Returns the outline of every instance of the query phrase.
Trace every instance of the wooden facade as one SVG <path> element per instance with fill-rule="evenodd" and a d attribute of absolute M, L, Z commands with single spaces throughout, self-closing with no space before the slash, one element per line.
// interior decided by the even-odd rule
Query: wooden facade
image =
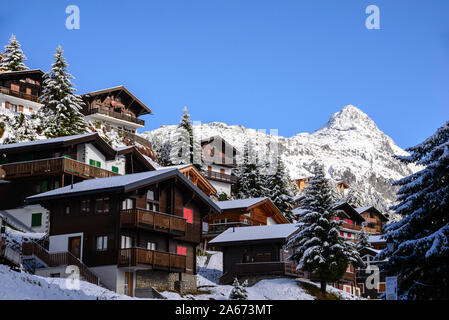
<path fill-rule="evenodd" d="M 39 102 L 39 97 L 41 93 L 42 89 L 42 84 L 43 72 L 38 69 L 33 70 L 20 71 L 8 72 L 4 72 L 0 73 L 0 93 L 35 102 Z M 8 105 L 5 107 L 8 109 Z"/>
<path fill-rule="evenodd" d="M 205 220 L 208 224 L 208 231 L 203 234 L 204 239 L 212 239 L 217 235 L 231 227 L 254 226 L 269 225 L 269 220 L 276 224 L 284 224 L 289 222 L 269 198 L 259 198 L 242 206 L 239 205 L 239 200 L 233 200 L 221 202 L 217 202 L 217 205 L 221 207 L 222 213 L 216 216 L 206 218 Z M 226 208 L 222 205 L 227 202 Z M 248 201 L 252 199 L 244 199 Z M 235 206 L 231 204 L 235 202 Z"/>
<path fill-rule="evenodd" d="M 163 270 L 170 272 L 184 272 L 190 274 L 196 274 L 196 246 L 201 242 L 201 226 L 203 218 L 209 214 L 218 212 L 216 207 L 209 205 L 204 195 L 198 195 L 187 179 L 183 180 L 176 169 L 170 175 L 162 174 L 163 178 L 141 183 L 129 190 L 94 189 L 84 194 L 70 194 L 70 188 L 63 197 L 44 196 L 35 198 L 30 203 L 39 203 L 50 211 L 50 237 L 71 234 L 82 234 L 82 261 L 89 267 L 116 265 L 120 268 L 125 267 L 130 270 L 140 270 L 144 269 Z M 98 241 L 100 237 L 107 243 L 104 250 L 98 250 Z"/>
<path fill-rule="evenodd" d="M 3 186 L 4 191 L 0 195 L 0 209 L 8 209 L 23 206 L 26 197 L 88 179 L 109 177 L 119 175 L 118 173 L 83 162 L 79 160 L 78 145 L 91 144 L 108 160 L 112 160 L 117 156 L 123 155 L 125 159 L 125 173 L 141 172 L 155 169 L 135 148 L 118 151 L 109 146 L 97 133 L 62 138 L 48 139 L 41 143 L 22 143 L 0 146 L 0 152 L 3 156 L 0 160 L 0 168 L 4 179 L 11 182 Z"/>
<path fill-rule="evenodd" d="M 386 222 L 388 222 L 388 218 L 384 216 L 381 212 L 376 209 L 375 207 L 371 206 L 372 207 L 360 208 L 356 208 L 356 209 L 359 213 L 365 220 L 366 221 L 365 230 L 370 233 L 375 234 L 382 234 L 383 230 L 383 227 Z"/>

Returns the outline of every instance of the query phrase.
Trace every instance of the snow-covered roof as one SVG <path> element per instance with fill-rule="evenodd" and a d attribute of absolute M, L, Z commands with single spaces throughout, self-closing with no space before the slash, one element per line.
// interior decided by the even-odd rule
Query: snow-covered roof
<path fill-rule="evenodd" d="M 260 198 L 256 198 L 240 199 L 235 200 L 219 201 L 215 203 L 223 210 L 230 210 L 234 209 L 247 208 L 252 206 L 269 198 L 265 197 L 258 197 Z"/>
<path fill-rule="evenodd" d="M 31 196 L 25 199 L 30 203 L 36 203 L 44 200 L 93 193 L 98 193 L 106 191 L 111 191 L 126 192 L 147 184 L 175 176 L 182 180 L 187 184 L 206 202 L 214 208 L 217 212 L 221 212 L 220 208 L 196 186 L 188 179 L 176 169 L 165 169 L 161 170 L 149 171 L 134 174 L 86 180 L 78 183 L 46 192 Z"/>
<path fill-rule="evenodd" d="M 215 245 L 221 243 L 231 242 L 252 241 L 257 240 L 280 239 L 285 239 L 287 238 L 298 229 L 299 225 L 295 223 L 293 224 L 277 224 L 261 226 L 253 226 L 245 227 L 229 228 L 208 243 Z"/>
<path fill-rule="evenodd" d="M 368 207 L 353 208 L 360 214 L 370 209 L 371 208 L 373 207 L 371 206 L 366 206 Z"/>
<path fill-rule="evenodd" d="M 149 157 L 145 155 L 142 154 L 143 156 L 156 170 L 162 169 L 165 167 L 163 167 Z"/>
<path fill-rule="evenodd" d="M 11 182 L 7 180 L 4 180 L 0 179 L 0 184 L 7 184 Z"/>
<path fill-rule="evenodd" d="M 76 135 L 60 137 L 56 138 L 31 141 L 11 144 L 4 145 L 0 145 L 0 151 L 4 150 L 34 146 L 44 145 L 49 144 L 54 144 L 66 142 L 77 139 L 92 136 L 98 135 L 98 133 L 94 132 L 96 133 L 88 133 Z"/>
<path fill-rule="evenodd" d="M 370 235 L 368 241 L 371 243 L 382 243 L 386 242 L 386 239 L 383 239 L 381 238 L 385 235 L 372 235 L 371 237 Z"/>

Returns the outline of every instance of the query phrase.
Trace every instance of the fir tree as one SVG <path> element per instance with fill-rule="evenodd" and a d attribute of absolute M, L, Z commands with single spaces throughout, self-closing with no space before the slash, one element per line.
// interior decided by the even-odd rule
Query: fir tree
<path fill-rule="evenodd" d="M 293 255 L 289 258 L 298 264 L 298 269 L 310 272 L 320 280 L 322 296 L 325 296 L 327 282 L 331 282 L 338 281 L 343 276 L 349 263 L 356 262 L 359 257 L 358 253 L 352 244 L 343 240 L 339 236 L 339 228 L 340 222 L 333 219 L 337 214 L 332 208 L 333 203 L 329 186 L 329 181 L 325 178 L 324 169 L 320 166 L 316 166 L 314 170 L 311 178 L 305 189 L 305 198 L 303 202 L 304 215 L 302 214 L 299 221 L 302 225 L 297 233 L 288 241 L 288 247 L 293 248 Z"/>
<path fill-rule="evenodd" d="M 237 177 L 237 181 L 234 188 L 234 192 L 237 199 L 241 199 L 262 197 L 266 195 L 266 191 L 264 187 L 264 182 L 263 178 L 261 174 L 261 167 L 257 163 L 257 158 L 251 140 L 249 140 L 245 143 L 242 162 L 237 165 L 235 172 Z"/>
<path fill-rule="evenodd" d="M 8 118 L 7 121 L 9 128 L 14 134 L 6 138 L 3 143 L 8 144 L 24 142 L 31 141 L 35 140 L 37 135 L 37 129 L 36 122 L 34 121 L 35 115 L 34 113 L 31 117 L 24 116 L 23 112 L 11 118 Z"/>
<path fill-rule="evenodd" d="M 267 195 L 273 202 L 276 206 L 283 214 L 289 222 L 293 222 L 295 218 L 292 212 L 293 202 L 293 193 L 290 189 L 289 182 L 290 180 L 288 175 L 286 172 L 285 166 L 280 156 L 276 156 L 277 161 L 274 173 L 265 177 L 265 181 L 264 190 L 266 191 Z"/>
<path fill-rule="evenodd" d="M 248 298 L 248 294 L 246 289 L 247 285 L 247 281 L 245 280 L 246 281 L 242 284 L 239 283 L 237 279 L 238 278 L 235 278 L 233 284 L 233 288 L 230 293 L 229 299 L 234 300 L 247 300 Z"/>
<path fill-rule="evenodd" d="M 67 70 L 68 65 L 63 55 L 63 51 L 59 45 L 54 56 L 54 62 L 50 71 L 44 75 L 42 95 L 40 97 L 40 101 L 44 106 L 40 108 L 39 113 L 42 123 L 43 134 L 49 138 L 79 134 L 87 132 L 87 124 L 83 117 L 82 113 L 80 112 L 85 104 L 79 95 L 74 94 L 75 90 L 70 80 L 74 78 Z"/>
<path fill-rule="evenodd" d="M 3 58 L 0 62 L 0 70 L 13 71 L 20 71 L 26 70 L 30 69 L 24 65 L 23 61 L 28 60 L 23 53 L 20 43 L 16 39 L 14 34 L 12 34 L 10 39 L 9 44 L 4 47 L 4 51 Z"/>
<path fill-rule="evenodd" d="M 404 218 L 398 222 L 392 223 L 386 226 L 387 238 L 392 238 L 395 248 L 391 251 L 385 249 L 377 256 L 381 259 L 389 258 L 380 268 L 388 275 L 398 276 L 399 280 L 398 295 L 403 299 L 430 299 L 434 300 L 449 299 L 449 221 L 448 217 L 449 207 L 449 121 L 432 135 L 422 143 L 408 149 L 410 156 L 395 156 L 404 163 L 418 165 L 424 167 L 420 171 L 397 181 L 393 184 L 400 187 L 397 193 L 398 204 L 391 208 Z"/>
<path fill-rule="evenodd" d="M 369 241 L 369 235 L 365 230 L 365 226 L 363 226 L 360 233 L 358 234 L 357 239 L 357 244 L 356 248 L 358 251 L 364 248 L 371 248 L 372 246 L 370 242 Z"/>
<path fill-rule="evenodd" d="M 196 138 L 193 127 L 191 121 L 190 116 L 187 111 L 187 107 L 184 107 L 183 114 L 180 123 L 176 129 L 173 135 L 171 146 L 170 155 L 170 159 L 171 163 L 176 164 L 194 164 L 197 169 L 201 171 L 201 148 L 199 139 Z"/>
<path fill-rule="evenodd" d="M 166 167 L 164 166 L 168 166 L 172 165 L 170 158 L 171 149 L 171 145 L 169 141 L 167 141 L 159 145 L 155 151 L 157 156 L 157 160 L 160 165 Z"/>

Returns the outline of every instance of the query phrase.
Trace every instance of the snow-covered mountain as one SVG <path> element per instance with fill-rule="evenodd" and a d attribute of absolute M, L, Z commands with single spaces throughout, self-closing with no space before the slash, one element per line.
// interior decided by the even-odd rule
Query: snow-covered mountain
<path fill-rule="evenodd" d="M 202 138 L 218 135 L 222 137 L 241 151 L 245 143 L 249 139 L 256 143 L 256 148 L 262 149 L 271 143 L 277 143 L 281 154 L 291 178 L 309 177 L 312 164 L 315 161 L 321 162 L 327 171 L 328 177 L 336 181 L 343 180 L 352 187 L 357 187 L 369 203 L 373 204 L 385 211 L 395 200 L 396 188 L 392 187 L 392 182 L 412 173 L 415 169 L 407 166 L 394 159 L 392 155 L 404 155 L 408 153 L 396 145 L 392 139 L 381 131 L 372 119 L 358 108 L 348 105 L 332 116 L 326 124 L 313 133 L 301 133 L 289 138 L 271 135 L 238 125 L 229 125 L 220 122 L 216 122 L 194 126 L 197 133 Z M 170 135 L 175 129 L 177 125 L 167 125 L 152 131 L 145 132 L 141 135 L 151 141 L 155 150 L 163 143 L 170 140 Z"/>

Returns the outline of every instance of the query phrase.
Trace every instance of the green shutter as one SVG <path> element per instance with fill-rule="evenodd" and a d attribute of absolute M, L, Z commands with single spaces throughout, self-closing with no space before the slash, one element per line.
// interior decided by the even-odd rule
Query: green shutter
<path fill-rule="evenodd" d="M 101 162 L 97 161 L 96 163 L 96 167 L 101 168 Z"/>
<path fill-rule="evenodd" d="M 42 180 L 41 187 L 41 192 L 46 192 L 48 189 L 48 184 L 46 180 L 44 180 L 43 182 Z"/>
<path fill-rule="evenodd" d="M 119 168 L 114 166 L 112 166 L 112 172 L 117 173 L 119 173 Z"/>
<path fill-rule="evenodd" d="M 89 165 L 95 166 L 96 162 L 95 160 L 91 159 L 89 159 Z"/>
<path fill-rule="evenodd" d="M 34 227 L 40 227 L 42 224 L 42 213 L 33 213 L 32 216 L 31 226 Z"/>

